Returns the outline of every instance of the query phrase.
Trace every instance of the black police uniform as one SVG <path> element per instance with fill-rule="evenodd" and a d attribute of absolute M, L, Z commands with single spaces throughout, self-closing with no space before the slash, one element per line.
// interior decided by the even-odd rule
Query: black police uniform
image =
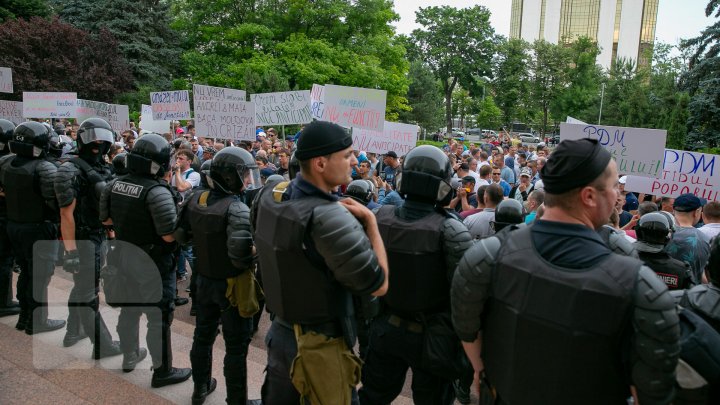
<path fill-rule="evenodd" d="M 38 122 L 28 122 L 18 126 L 14 135 L 22 137 L 24 141 L 10 141 L 10 148 L 19 155 L 6 155 L 0 159 L 0 182 L 5 193 L 5 201 L 7 205 L 7 234 L 14 253 L 15 259 L 21 270 L 17 284 L 17 295 L 21 309 L 16 328 L 30 334 L 61 328 L 65 325 L 64 321 L 49 320 L 47 310 L 47 289 L 54 270 L 57 253 L 56 247 L 49 244 L 33 252 L 33 248 L 36 242 L 58 240 L 58 214 L 53 185 L 57 171 L 57 167 L 45 159 L 49 135 L 46 128 Z"/>
<path fill-rule="evenodd" d="M 117 240 L 133 245 L 151 259 L 154 268 L 148 268 L 149 263 L 143 260 L 137 254 L 122 254 L 121 266 L 129 272 L 128 289 L 140 291 L 148 299 L 139 299 L 138 306 L 123 306 L 118 321 L 117 330 L 123 354 L 128 358 L 143 352 L 139 349 L 138 334 L 140 323 L 140 317 L 144 312 L 148 320 L 147 344 L 152 358 L 155 375 L 173 372 L 172 363 L 171 326 L 175 307 L 175 276 L 173 255 L 175 250 L 175 243 L 166 243 L 160 235 L 171 235 L 175 229 L 177 213 L 176 202 L 170 187 L 166 183 L 151 176 L 132 173 L 110 182 L 103 192 L 100 203 L 100 220 L 112 219 Z M 123 366 L 125 371 L 131 371 L 134 366 Z M 151 298 L 160 296 L 159 301 Z M 158 272 L 161 280 L 156 280 Z M 134 150 L 139 147 L 136 143 Z"/>
<path fill-rule="evenodd" d="M 482 357 L 487 377 L 496 390 L 500 404 L 572 403 L 597 404 L 626 404 L 631 384 L 636 386 L 642 404 L 666 404 L 672 400 L 675 365 L 677 361 L 679 328 L 673 300 L 663 283 L 637 259 L 612 253 L 596 232 L 582 225 L 539 220 L 532 226 L 501 235 L 484 239 L 467 251 L 456 272 L 451 291 L 454 326 L 463 341 L 474 342 L 482 329 Z"/>
<path fill-rule="evenodd" d="M 12 269 L 14 261 L 11 244 L 7 234 L 7 204 L 4 196 L 0 196 L 0 317 L 20 314 L 20 308 L 18 302 L 12 301 Z M 9 142 L 12 138 L 15 126 L 11 121 L 0 119 L 0 157 L 4 156 L 9 154 Z"/>
<path fill-rule="evenodd" d="M 104 243 L 106 239 L 106 231 L 99 219 L 98 209 L 100 193 L 112 176 L 109 166 L 101 159 L 87 159 L 83 155 L 72 158 L 60 166 L 54 187 L 60 207 L 67 207 L 75 201 L 76 205 L 73 212 L 75 223 L 75 239 L 80 260 L 77 272 L 73 274 L 74 284 L 69 296 L 68 305 L 69 309 L 66 345 L 72 345 L 71 341 L 88 334 L 97 350 L 109 350 L 113 343 L 112 337 L 99 312 L 99 272 L 104 260 Z"/>
<path fill-rule="evenodd" d="M 290 368 L 297 351 L 297 344 L 292 325 L 300 324 L 305 331 L 311 330 L 330 337 L 344 337 L 350 348 L 354 347 L 354 328 L 351 321 L 353 314 L 351 293 L 358 295 L 369 295 L 384 284 L 384 274 L 361 225 L 345 208 L 338 204 L 336 197 L 319 189 L 298 174 L 285 191 L 282 202 L 275 202 L 272 189 L 264 188 L 257 201 L 257 227 L 255 231 L 255 241 L 259 255 L 267 308 L 273 315 L 273 322 L 265 340 L 268 350 L 268 364 L 262 391 L 263 404 L 300 404 L 300 396 L 290 380 Z M 353 403 L 358 401 L 353 389 Z"/>
<path fill-rule="evenodd" d="M 686 263 L 673 258 L 663 250 L 657 253 L 638 251 L 639 258 L 657 274 L 658 278 L 662 280 L 670 290 L 678 290 L 687 289 L 693 286 L 692 273 L 690 266 Z"/>
<path fill-rule="evenodd" d="M 434 205 L 413 201 L 408 199 L 402 207 L 384 206 L 377 213 L 378 226 L 388 254 L 389 267 L 393 270 L 387 295 L 381 299 L 384 313 L 372 322 L 369 348 L 362 374 L 363 386 L 359 393 L 361 404 L 389 404 L 401 393 L 408 368 L 412 368 L 412 379 L 413 403 L 418 404 L 448 404 L 453 402 L 454 396 L 450 377 L 442 378 L 423 366 L 424 318 L 441 313 L 450 313 L 450 282 L 456 266 L 463 254 L 472 244 L 472 238 L 466 227 L 459 221 L 435 210 Z"/>

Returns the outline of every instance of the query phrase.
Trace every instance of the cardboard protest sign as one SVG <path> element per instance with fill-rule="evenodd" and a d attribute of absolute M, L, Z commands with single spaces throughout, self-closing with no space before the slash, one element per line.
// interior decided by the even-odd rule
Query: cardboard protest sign
<path fill-rule="evenodd" d="M 80 99 L 76 99 L 76 117 L 79 123 L 89 118 L 102 118 L 110 124 L 114 131 L 121 133 L 122 131 L 130 129 L 129 120 L 129 108 L 125 105 L 119 105 Z"/>
<path fill-rule="evenodd" d="M 313 85 L 311 92 L 311 114 L 313 119 L 319 120 L 323 120 L 324 110 L 324 86 L 316 84 Z"/>
<path fill-rule="evenodd" d="M 384 122 L 384 130 L 380 132 L 357 128 L 353 128 L 352 132 L 353 142 L 353 149 L 363 151 L 383 154 L 389 151 L 395 151 L 399 156 L 407 153 L 416 146 L 419 128 L 417 125 L 406 124 L 390 122 Z"/>
<path fill-rule="evenodd" d="M 224 101 L 246 101 L 246 92 L 243 90 L 224 88 L 197 84 L 193 84 L 193 99 L 194 103 L 198 101 L 209 101 L 213 100 Z"/>
<path fill-rule="evenodd" d="M 258 126 L 290 125 L 295 124 L 305 124 L 312 121 L 312 116 L 310 110 L 310 91 L 305 90 L 303 91 L 296 91 L 254 94 L 250 95 L 251 101 L 255 104 L 256 124 Z"/>
<path fill-rule="evenodd" d="M 195 103 L 195 126 L 198 136 L 217 138 L 222 138 L 236 140 L 255 140 L 256 129 L 255 118 L 255 104 L 252 102 L 234 101 L 199 101 Z"/>
<path fill-rule="evenodd" d="M 23 118 L 75 118 L 77 94 L 73 92 L 23 92 Z"/>
<path fill-rule="evenodd" d="M 716 155 L 670 149 L 665 149 L 663 171 L 656 179 L 636 176 L 628 176 L 625 190 L 673 198 L 686 193 L 692 193 L 698 197 L 713 201 L 720 201 L 720 177 L 718 171 L 720 171 L 720 156 Z"/>
<path fill-rule="evenodd" d="M 16 125 L 18 125 L 26 120 L 23 119 L 23 102 L 8 101 L 0 100 L 0 119 L 6 119 L 12 122 Z"/>
<path fill-rule="evenodd" d="M 385 120 L 386 96 L 386 91 L 362 88 L 328 85 L 324 85 L 324 107 L 323 120 L 329 121 L 343 126 L 378 131 L 383 131 Z"/>
<path fill-rule="evenodd" d="M 170 91 L 154 92 L 150 94 L 153 116 L 153 120 L 185 120 L 190 119 L 191 115 L 189 100 L 189 92 L 186 90 L 181 90 L 177 91 Z"/>
<path fill-rule="evenodd" d="M 13 89 L 12 72 L 11 68 L 4 67 L 0 67 L 0 92 L 7 93 L 13 93 Z"/>
<path fill-rule="evenodd" d="M 153 115 L 152 106 L 142 104 L 141 111 L 140 129 L 143 130 L 157 133 L 161 135 L 170 131 L 171 120 L 154 120 Z"/>
<path fill-rule="evenodd" d="M 601 145 L 611 152 L 617 163 L 618 173 L 643 177 L 656 178 L 661 174 L 667 132 L 663 130 L 592 125 L 560 123 L 560 140 L 589 138 L 598 140 Z"/>
<path fill-rule="evenodd" d="M 119 133 L 130 129 L 129 112 L 129 107 L 125 105 L 110 104 L 109 107 L 108 122 L 115 131 Z"/>

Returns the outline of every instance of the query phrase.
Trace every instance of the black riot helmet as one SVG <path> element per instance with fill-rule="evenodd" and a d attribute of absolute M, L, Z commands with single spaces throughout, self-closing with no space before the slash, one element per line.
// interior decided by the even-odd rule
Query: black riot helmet
<path fill-rule="evenodd" d="M 114 175 L 119 176 L 124 175 L 128 173 L 127 166 L 127 152 L 123 152 L 116 154 L 112 161 L 112 165 L 114 170 Z"/>
<path fill-rule="evenodd" d="M 16 127 L 14 123 L 8 120 L 4 119 L 0 119 L 0 156 L 10 153 L 9 147 L 9 143 L 13 138 L 13 134 Z"/>
<path fill-rule="evenodd" d="M 113 130 L 109 123 L 100 118 L 90 118 L 83 121 L 80 125 L 77 134 L 77 149 L 81 156 L 88 157 L 98 160 L 102 158 L 108 151 L 115 138 Z M 92 151 L 93 148 L 87 146 L 97 141 L 103 142 L 99 147 L 99 153 L 95 155 Z"/>
<path fill-rule="evenodd" d="M 154 133 L 147 133 L 139 138 L 135 143 L 132 149 L 127 156 L 126 161 L 128 172 L 136 174 L 153 176 L 154 177 L 163 177 L 169 169 L 170 160 L 171 146 L 161 135 Z"/>
<path fill-rule="evenodd" d="M 31 121 L 27 121 L 17 126 L 13 134 L 13 138 L 9 143 L 11 152 L 17 155 L 32 158 L 37 158 L 44 157 L 48 151 L 51 131 L 43 123 Z"/>
<path fill-rule="evenodd" d="M 212 159 L 208 159 L 202 163 L 200 170 L 201 182 L 201 186 L 204 188 L 210 188 L 207 178 L 210 173 L 211 163 L 212 165 Z"/>
<path fill-rule="evenodd" d="M 514 199 L 506 199 L 499 203 L 495 211 L 494 230 L 497 232 L 510 225 L 519 224 L 523 222 L 523 207 L 521 203 Z"/>
<path fill-rule="evenodd" d="M 671 226 L 666 216 L 657 212 L 654 212 L 643 215 L 640 219 L 636 228 L 636 233 L 638 241 L 648 244 L 655 245 L 662 250 L 662 247 L 669 242 L 670 238 Z"/>
<path fill-rule="evenodd" d="M 219 189 L 230 194 L 238 194 L 245 189 L 250 190 L 261 186 L 259 170 L 255 160 L 251 153 L 244 149 L 237 147 L 225 147 L 213 157 L 210 169 L 210 178 L 209 182 L 215 189 Z"/>
<path fill-rule="evenodd" d="M 428 145 L 421 145 L 411 150 L 404 158 L 401 172 L 396 180 L 398 194 L 406 195 L 408 199 L 437 203 L 444 205 L 451 199 L 452 189 L 450 181 L 453 171 L 448 157 L 438 148 Z"/>
<path fill-rule="evenodd" d="M 372 199 L 374 192 L 373 185 L 367 180 L 359 179 L 361 180 L 354 180 L 347 186 L 345 194 L 349 197 L 367 206 Z"/>
<path fill-rule="evenodd" d="M 47 123 L 42 123 L 49 130 L 50 140 L 49 138 L 48 154 L 54 158 L 58 159 L 62 156 L 64 144 L 61 141 L 60 137 L 51 125 Z"/>

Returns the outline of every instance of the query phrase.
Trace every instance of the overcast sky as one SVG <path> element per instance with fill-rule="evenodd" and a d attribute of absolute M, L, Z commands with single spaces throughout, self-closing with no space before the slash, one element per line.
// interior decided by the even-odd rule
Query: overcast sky
<path fill-rule="evenodd" d="M 705 17 L 704 10 L 709 0 L 660 0 L 656 36 L 662 42 L 676 44 L 680 38 L 690 38 L 698 35 L 701 30 L 712 23 L 714 19 Z M 419 26 L 415 22 L 415 12 L 421 7 L 447 5 L 458 8 L 465 8 L 479 4 L 488 7 L 492 14 L 491 22 L 497 33 L 507 36 L 509 35 L 511 0 L 423 0 L 419 1 L 409 0 L 395 0 L 395 9 L 401 18 L 397 25 L 398 33 L 407 34 Z"/>

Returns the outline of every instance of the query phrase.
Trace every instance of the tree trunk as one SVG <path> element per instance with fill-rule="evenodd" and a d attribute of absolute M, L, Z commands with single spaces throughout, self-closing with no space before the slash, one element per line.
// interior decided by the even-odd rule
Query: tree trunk
<path fill-rule="evenodd" d="M 457 82 L 457 77 L 454 77 L 451 84 L 448 84 L 447 79 L 443 80 L 443 84 L 445 95 L 446 119 L 446 130 L 448 134 L 452 134 L 452 93 Z"/>

